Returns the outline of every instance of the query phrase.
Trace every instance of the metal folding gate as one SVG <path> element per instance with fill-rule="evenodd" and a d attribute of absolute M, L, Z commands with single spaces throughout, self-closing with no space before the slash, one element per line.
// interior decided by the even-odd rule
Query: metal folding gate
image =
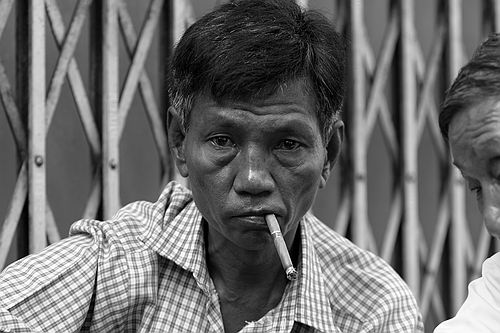
<path fill-rule="evenodd" d="M 347 138 L 340 168 L 340 180 L 332 227 L 362 247 L 372 250 L 390 262 L 408 283 L 418 300 L 429 331 L 438 322 L 453 314 L 465 298 L 467 282 L 479 274 L 482 261 L 498 247 L 483 228 L 475 241 L 471 234 L 465 206 L 466 190 L 459 174 L 449 162 L 448 150 L 439 134 L 437 116 L 444 91 L 467 58 L 464 48 L 464 36 L 471 25 L 464 23 L 464 3 L 460 0 L 440 0 L 432 3 L 435 16 L 434 31 L 428 53 L 424 54 L 416 29 L 416 0 L 334 0 L 335 23 L 351 40 L 349 93 L 344 113 Z M 163 76 L 172 46 L 186 28 L 195 20 L 193 0 L 150 0 L 139 28 L 126 0 L 73 0 L 73 10 L 61 11 L 57 0 L 0 0 L 0 38 L 10 18 L 14 21 L 15 77 L 10 76 L 2 60 L 4 51 L 0 52 L 0 100 L 17 151 L 10 158 L 17 161 L 17 174 L 0 231 L 0 269 L 4 266 L 18 225 L 29 231 L 29 253 L 35 252 L 60 239 L 53 212 L 47 198 L 47 133 L 59 130 L 50 126 L 54 113 L 65 106 L 58 105 L 63 85 L 67 80 L 89 149 L 92 172 L 89 196 L 86 201 L 83 217 L 109 218 L 120 206 L 120 142 L 134 94 L 139 93 L 149 124 L 160 166 L 162 185 L 171 179 L 179 179 L 168 153 L 164 115 L 168 100 L 166 93 L 167 80 L 151 80 L 145 66 L 150 57 L 157 58 L 159 77 Z M 369 152 L 374 130 L 377 125 L 383 135 L 391 169 L 387 222 L 378 246 L 373 232 L 374 224 L 368 210 Z M 425 134 L 432 144 L 440 171 L 435 215 L 432 221 L 420 219 L 419 178 L 425 171 L 419 170 L 420 143 Z M 476 1 L 482 14 L 478 20 L 482 36 L 500 28 L 500 0 Z M 366 5 L 384 6 L 383 35 L 379 51 L 374 50 L 366 24 Z M 74 54 L 78 40 L 86 33 L 89 40 L 88 73 L 84 73 L 79 65 L 81 54 Z M 59 52 L 52 72 L 47 69 L 46 40 L 53 38 Z M 119 63 L 125 58 L 129 61 L 126 73 L 120 72 Z M 424 228 L 431 229 L 431 239 L 424 237 Z M 313 5 L 313 1 L 301 0 L 303 6 Z M 88 74 L 90 78 L 87 85 L 82 77 Z M 150 50 L 155 42 L 156 54 Z M 6 47 L 3 40 L 0 50 Z"/>

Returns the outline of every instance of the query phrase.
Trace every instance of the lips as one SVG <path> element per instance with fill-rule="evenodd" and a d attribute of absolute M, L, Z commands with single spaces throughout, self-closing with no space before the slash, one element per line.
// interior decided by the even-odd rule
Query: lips
<path fill-rule="evenodd" d="M 247 223 L 255 225 L 260 225 L 267 226 L 264 216 L 265 215 L 238 215 L 240 216 L 235 216 L 235 219 L 244 223 Z"/>
<path fill-rule="evenodd" d="M 269 214 L 273 214 L 277 216 L 283 216 L 285 210 L 277 206 L 272 206 L 268 205 L 266 206 L 248 206 L 244 207 L 239 206 L 239 208 L 233 207 L 227 216 L 234 221 L 239 221 L 238 222 L 246 225 L 263 226 L 267 229 L 267 224 L 265 220 L 265 216 Z"/>
<path fill-rule="evenodd" d="M 247 205 L 239 205 L 237 206 L 233 206 L 230 210 L 226 211 L 229 216 L 239 217 L 252 216 L 264 216 L 270 214 L 274 214 L 278 216 L 283 216 L 284 209 L 277 206 L 264 206 L 266 207 L 260 206 L 251 205 L 253 206 Z"/>

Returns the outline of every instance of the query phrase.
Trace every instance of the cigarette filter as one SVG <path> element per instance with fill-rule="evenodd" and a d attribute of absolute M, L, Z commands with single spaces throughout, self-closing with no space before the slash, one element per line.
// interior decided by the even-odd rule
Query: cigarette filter
<path fill-rule="evenodd" d="M 293 265 L 285 242 L 278 223 L 276 218 L 274 214 L 270 214 L 265 216 L 266 222 L 273 238 L 275 247 L 277 251 L 281 262 L 286 274 L 288 280 L 296 280 L 297 276 L 297 272 Z"/>

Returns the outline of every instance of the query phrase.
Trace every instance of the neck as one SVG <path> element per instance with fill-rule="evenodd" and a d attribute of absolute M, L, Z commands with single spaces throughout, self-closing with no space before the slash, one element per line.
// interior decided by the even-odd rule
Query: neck
<path fill-rule="evenodd" d="M 287 282 L 285 273 L 273 243 L 271 242 L 266 246 L 257 250 L 249 250 L 239 247 L 225 238 L 221 237 L 216 230 L 212 230 L 206 225 L 206 236 L 207 266 L 220 297 L 227 297 L 228 299 L 245 297 L 245 295 L 269 295 L 270 297 L 278 291 L 280 299 Z M 291 255 L 294 262 L 298 255 L 298 243 L 300 243 L 300 239 L 296 240 L 294 236 L 291 241 L 297 245 L 291 246 Z"/>
<path fill-rule="evenodd" d="M 213 281 L 219 297 L 219 304 L 223 319 L 225 332 L 237 332 L 249 321 L 255 321 L 277 306 L 283 296 L 287 282 L 285 274 L 273 243 L 273 241 L 257 250 L 250 250 L 240 247 L 226 239 L 215 230 L 211 230 L 205 222 L 205 237 L 207 265 L 209 273 Z M 299 240 L 294 240 L 294 235 L 289 235 L 289 242 L 296 244 L 290 248 L 294 249 L 291 254 L 292 258 L 297 258 Z"/>

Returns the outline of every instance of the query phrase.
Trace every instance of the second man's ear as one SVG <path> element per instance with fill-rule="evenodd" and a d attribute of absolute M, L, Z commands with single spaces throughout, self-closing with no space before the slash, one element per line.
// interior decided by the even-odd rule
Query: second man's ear
<path fill-rule="evenodd" d="M 178 170 L 180 174 L 184 177 L 188 177 L 189 173 L 187 168 L 184 148 L 184 143 L 186 138 L 186 134 L 181 120 L 176 111 L 173 107 L 169 107 L 167 115 L 167 120 L 168 140 L 169 146 L 173 154 L 174 159 Z"/>

